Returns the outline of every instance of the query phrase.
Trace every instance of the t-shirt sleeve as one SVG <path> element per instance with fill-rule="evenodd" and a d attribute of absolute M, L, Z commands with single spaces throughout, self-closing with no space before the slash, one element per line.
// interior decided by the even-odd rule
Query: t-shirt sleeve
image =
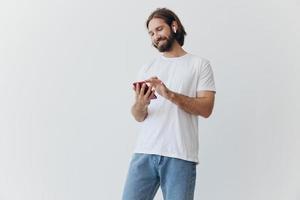
<path fill-rule="evenodd" d="M 214 75 L 212 69 L 212 68 L 209 61 L 204 61 L 201 66 L 200 68 L 200 72 L 198 76 L 197 89 L 197 91 L 201 91 L 205 90 L 210 91 L 216 91 L 214 79 Z"/>

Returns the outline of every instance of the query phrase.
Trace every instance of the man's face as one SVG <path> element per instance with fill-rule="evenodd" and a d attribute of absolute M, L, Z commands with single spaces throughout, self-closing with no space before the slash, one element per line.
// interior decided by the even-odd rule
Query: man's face
<path fill-rule="evenodd" d="M 174 33 L 172 32 L 171 31 L 170 27 L 162 19 L 158 18 L 154 18 L 149 22 L 148 27 L 148 32 L 151 38 L 152 43 L 155 48 L 156 48 L 161 52 L 165 52 L 170 50 L 175 40 Z"/>

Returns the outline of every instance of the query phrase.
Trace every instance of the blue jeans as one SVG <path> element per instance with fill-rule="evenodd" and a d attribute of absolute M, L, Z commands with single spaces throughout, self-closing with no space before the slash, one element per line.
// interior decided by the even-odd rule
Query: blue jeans
<path fill-rule="evenodd" d="M 148 154 L 135 153 L 132 158 L 129 169 L 123 193 L 122 200 L 153 200 L 154 197 L 160 185 L 163 194 L 164 200 L 193 200 L 194 194 L 196 175 L 196 163 L 180 159 L 156 155 Z"/>

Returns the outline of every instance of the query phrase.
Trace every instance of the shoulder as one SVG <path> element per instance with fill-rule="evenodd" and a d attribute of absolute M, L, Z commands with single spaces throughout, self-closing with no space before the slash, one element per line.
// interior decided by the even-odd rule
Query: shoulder
<path fill-rule="evenodd" d="M 199 70 L 201 71 L 205 69 L 206 68 L 210 68 L 210 61 L 206 58 L 196 55 L 192 54 L 190 54 L 190 58 L 192 65 L 197 69 L 195 70 Z"/>
<path fill-rule="evenodd" d="M 206 65 L 210 63 L 210 61 L 206 58 L 193 54 L 190 54 L 189 52 L 190 58 L 190 59 L 197 63 L 201 65 Z"/>

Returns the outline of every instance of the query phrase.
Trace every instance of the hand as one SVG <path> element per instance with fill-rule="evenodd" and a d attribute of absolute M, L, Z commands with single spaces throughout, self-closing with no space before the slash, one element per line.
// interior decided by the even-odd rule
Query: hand
<path fill-rule="evenodd" d="M 171 92 L 171 90 L 169 90 L 163 82 L 157 77 L 151 77 L 151 78 L 146 80 L 145 82 L 150 83 L 150 86 L 155 89 L 156 92 L 160 95 L 168 99 Z"/>
<path fill-rule="evenodd" d="M 142 110 L 146 109 L 149 104 L 150 104 L 151 98 L 153 96 L 154 92 L 152 92 L 152 86 L 149 86 L 149 88 L 145 94 L 146 83 L 143 83 L 141 87 L 140 84 L 136 84 L 136 87 L 133 87 L 134 92 L 135 90 L 136 97 L 135 95 L 136 102 L 137 103 L 135 103 L 138 108 L 138 109 Z"/>

